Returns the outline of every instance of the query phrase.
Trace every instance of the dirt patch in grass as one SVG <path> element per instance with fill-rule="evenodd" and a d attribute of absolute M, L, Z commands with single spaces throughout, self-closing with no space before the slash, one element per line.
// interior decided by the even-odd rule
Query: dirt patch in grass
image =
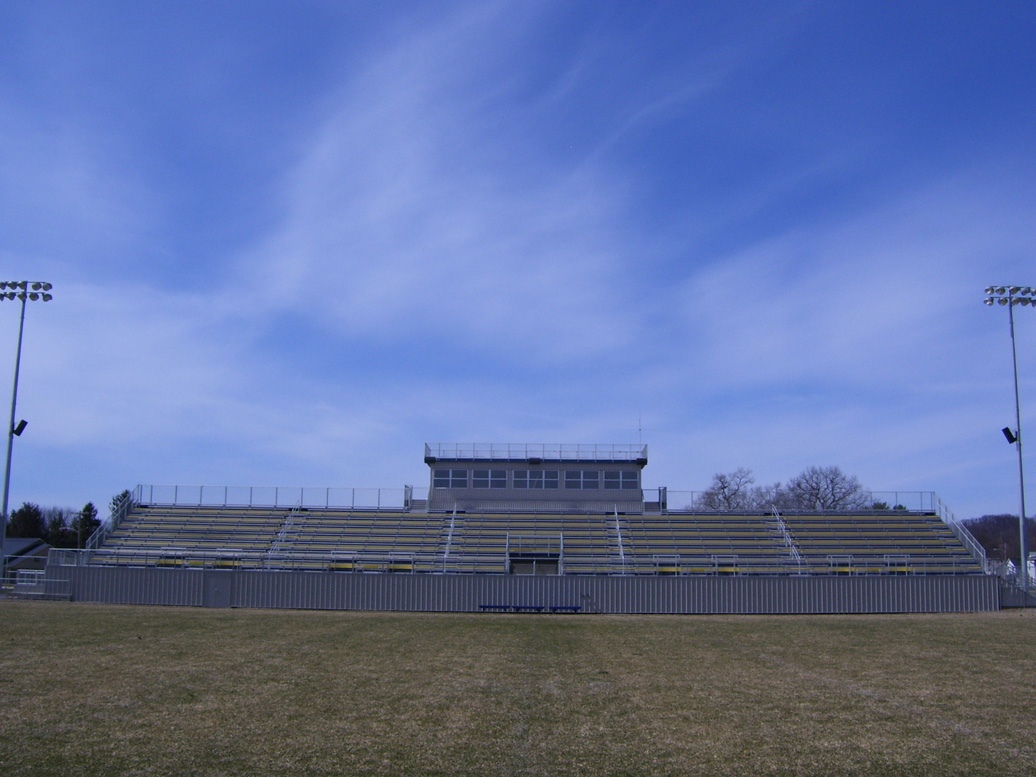
<path fill-rule="evenodd" d="M 3 774 L 389 774 L 609 775 L 714 774 L 827 775 L 834 774 L 1019 775 L 1036 773 L 1036 617 L 1031 613 L 918 616 L 735 617 L 472 615 L 216 610 L 120 607 L 0 601 L 0 768 Z"/>

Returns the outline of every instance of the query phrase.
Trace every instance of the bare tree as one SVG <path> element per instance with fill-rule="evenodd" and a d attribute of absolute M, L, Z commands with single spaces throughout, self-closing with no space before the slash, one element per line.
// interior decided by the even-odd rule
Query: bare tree
<path fill-rule="evenodd" d="M 701 504 L 705 509 L 724 511 L 733 511 L 754 509 L 755 494 L 752 485 L 755 481 L 751 471 L 745 468 L 739 468 L 733 472 L 714 474 L 711 485 L 702 493 Z"/>
<path fill-rule="evenodd" d="M 789 500 L 789 496 L 785 488 L 779 481 L 771 485 L 759 486 L 752 488 L 752 502 L 755 509 L 760 510 L 782 509 L 787 506 Z"/>
<path fill-rule="evenodd" d="M 856 477 L 844 474 L 837 466 L 820 467 L 814 466 L 805 470 L 790 481 L 784 489 L 790 506 L 800 509 L 815 510 L 843 510 L 862 509 L 868 506 L 867 494 Z"/>

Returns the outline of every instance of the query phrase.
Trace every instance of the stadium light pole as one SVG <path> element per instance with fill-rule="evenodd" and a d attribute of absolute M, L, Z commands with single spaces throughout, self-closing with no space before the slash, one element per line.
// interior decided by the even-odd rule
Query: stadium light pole
<path fill-rule="evenodd" d="M 6 460 L 2 502 L 0 509 L 0 581 L 6 578 L 6 551 L 5 544 L 8 520 L 9 490 L 14 436 L 20 436 L 27 423 L 22 421 L 16 425 L 16 406 L 26 305 L 28 301 L 49 301 L 54 297 L 51 293 L 52 283 L 37 281 L 0 281 L 0 301 L 20 300 L 21 306 L 10 414 L 7 436 Z"/>
<path fill-rule="evenodd" d="M 1018 367 L 1013 309 L 1017 306 L 1036 308 L 1036 287 L 1018 286 L 990 286 L 985 289 L 986 297 L 984 301 L 987 306 L 998 305 L 1008 307 L 1012 355 L 1016 418 L 1016 429 L 1005 428 L 1003 432 L 1009 443 L 1016 445 L 1018 457 L 1020 496 L 1020 514 L 1019 521 L 1020 543 L 1020 563 L 1021 581 L 1024 597 L 1023 601 L 1027 602 L 1029 585 L 1028 566 L 1026 548 L 1026 516 L 1024 475 L 1019 386 Z"/>

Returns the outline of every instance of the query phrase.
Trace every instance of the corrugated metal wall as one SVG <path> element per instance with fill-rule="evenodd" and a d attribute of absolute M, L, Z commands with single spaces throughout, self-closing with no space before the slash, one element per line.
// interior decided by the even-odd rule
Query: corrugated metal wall
<path fill-rule="evenodd" d="M 1000 585 L 993 576 L 821 577 L 645 577 L 354 574 L 278 571 L 162 569 L 157 568 L 77 567 L 54 566 L 48 568 L 48 578 L 67 581 L 73 600 L 84 602 L 221 607 L 376 610 L 439 612 L 479 612 L 483 605 L 579 606 L 582 612 L 619 613 L 731 613 L 784 614 L 931 612 L 987 611 L 1000 609 Z"/>

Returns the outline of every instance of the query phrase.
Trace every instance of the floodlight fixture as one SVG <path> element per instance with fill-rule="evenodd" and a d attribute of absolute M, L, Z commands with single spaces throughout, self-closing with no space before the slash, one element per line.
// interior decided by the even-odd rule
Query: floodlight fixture
<path fill-rule="evenodd" d="M 987 306 L 998 305 L 1008 307 L 1013 370 L 1016 418 L 1015 430 L 1005 427 L 1002 432 L 1009 443 L 1016 446 L 1018 458 L 1020 501 L 1019 531 L 1020 539 L 1020 578 L 1024 603 L 1028 601 L 1029 578 L 1026 548 L 1026 509 L 1019 387 L 1017 354 L 1013 311 L 1016 306 L 1036 308 L 1036 286 L 1003 285 L 986 287 L 986 297 L 984 301 Z"/>
<path fill-rule="evenodd" d="M 23 419 L 16 425 L 15 418 L 26 305 L 28 301 L 50 302 L 53 298 L 51 292 L 53 285 L 46 281 L 21 281 L 0 281 L 0 301 L 10 301 L 19 300 L 21 305 L 11 405 L 7 439 L 6 459 L 2 500 L 0 507 L 0 580 L 4 580 L 6 568 L 5 539 L 9 514 L 8 509 L 12 454 L 14 437 L 22 435 L 28 423 Z"/>
<path fill-rule="evenodd" d="M 985 304 L 989 306 L 997 305 L 1014 307 L 1019 306 L 1036 306 L 1036 287 L 1014 285 L 1016 286 L 990 286 L 985 289 Z"/>

